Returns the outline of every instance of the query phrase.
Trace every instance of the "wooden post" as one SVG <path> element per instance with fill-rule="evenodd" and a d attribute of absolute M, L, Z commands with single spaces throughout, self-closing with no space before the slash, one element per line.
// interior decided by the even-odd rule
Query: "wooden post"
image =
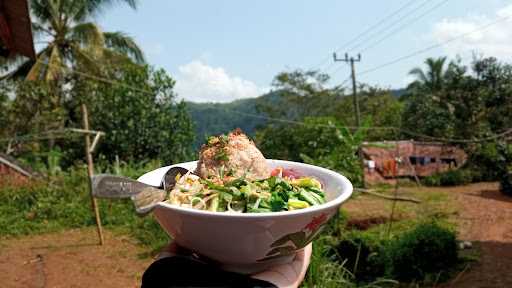
<path fill-rule="evenodd" d="M 85 150 L 88 169 L 89 190 L 91 199 L 92 208 L 94 212 L 96 222 L 100 245 L 104 245 L 104 239 L 102 229 L 100 216 L 98 207 L 97 202 L 92 193 L 92 186 L 91 180 L 94 173 L 94 169 L 92 156 L 92 152 L 90 148 L 91 144 L 90 135 L 87 133 L 85 133 Z M 81 104 L 81 108 L 83 123 L 83 127 L 85 130 L 89 130 L 89 125 L 87 108 L 85 104 Z"/>
<path fill-rule="evenodd" d="M 393 196 L 394 199 L 392 203 L 391 212 L 389 217 L 389 221 L 387 229 L 387 236 L 385 237 L 389 238 L 390 236 L 391 231 L 393 223 L 396 205 L 397 203 L 399 185 L 398 176 L 398 168 L 397 161 L 394 161 L 394 165 L 392 169 L 393 176 L 395 180 L 395 184 Z M 395 141 L 396 149 L 396 154 L 395 159 L 400 159 L 400 152 L 399 143 Z"/>
<path fill-rule="evenodd" d="M 363 188 L 367 188 L 366 181 L 365 172 L 367 167 L 366 167 L 364 159 L 363 150 L 364 144 L 362 143 L 359 148 L 358 151 L 358 156 L 360 161 L 360 165 L 362 165 L 362 186 Z"/>
<path fill-rule="evenodd" d="M 115 171 L 116 175 L 120 175 L 120 162 L 119 157 L 117 154 L 115 157 Z"/>

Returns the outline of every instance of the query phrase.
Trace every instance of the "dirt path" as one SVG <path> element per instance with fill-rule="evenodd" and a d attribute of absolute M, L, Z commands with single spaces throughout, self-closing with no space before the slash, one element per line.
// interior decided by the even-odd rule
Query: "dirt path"
<path fill-rule="evenodd" d="M 463 187 L 456 187 L 453 192 L 459 206 L 459 238 L 471 241 L 480 251 L 480 261 L 471 265 L 451 287 L 465 288 L 496 287 L 512 287 L 512 197 L 504 197 L 498 190 L 497 183 L 481 183 Z"/>
<path fill-rule="evenodd" d="M 98 247 L 95 229 L 77 229 L 63 232 L 23 237 L 16 239 L 0 240 L 0 287 L 25 287 L 29 288 L 56 287 L 139 287 L 141 274 L 153 260 L 148 258 L 141 259 L 140 254 L 146 252 L 127 236 L 117 236 L 106 230 L 106 245 Z M 442 287 L 469 288 L 499 288 L 512 287 L 512 197 L 506 197 L 500 194 L 495 183 L 479 183 L 474 185 L 448 188 L 415 188 L 417 196 L 429 197 L 429 191 L 437 191 L 454 198 L 452 202 L 458 206 L 457 220 L 459 224 L 459 238 L 471 241 L 481 254 L 478 262 L 472 264 L 451 284 L 447 283 Z M 348 202 L 346 208 L 358 218 L 374 220 L 387 219 L 389 201 L 366 197 Z M 396 215 L 406 217 L 410 211 L 404 210 Z M 442 205 L 446 201 L 437 201 L 435 206 Z M 441 207 L 442 212 L 450 209 Z"/>
<path fill-rule="evenodd" d="M 140 254 L 144 252 L 127 237 L 117 236 L 106 230 L 106 241 L 104 246 L 98 246 L 95 229 L 78 229 L 63 232 L 12 239 L 0 241 L 0 287 L 16 287 L 31 288 L 56 287 L 140 287 L 140 276 L 152 260 L 147 258 L 141 259 Z"/>

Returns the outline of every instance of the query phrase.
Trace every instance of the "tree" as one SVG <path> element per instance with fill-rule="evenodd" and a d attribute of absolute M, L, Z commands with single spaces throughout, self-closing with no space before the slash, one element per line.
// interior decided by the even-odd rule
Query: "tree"
<path fill-rule="evenodd" d="M 130 59 L 138 63 L 144 63 L 143 53 L 132 38 L 121 32 L 103 32 L 100 27 L 91 21 L 92 17 L 117 2 L 112 0 L 32 0 L 30 4 L 33 21 L 32 25 L 35 36 L 47 43 L 38 53 L 36 61 L 28 60 L 24 61 L 18 58 L 10 63 L 12 69 L 7 76 L 11 77 L 20 76 L 25 77 L 30 80 L 62 81 L 67 72 L 65 68 L 72 68 L 76 70 L 82 69 L 89 73 L 100 71 L 101 64 L 109 64 Z M 136 0 L 122 0 L 132 8 L 136 8 Z"/>
<path fill-rule="evenodd" d="M 444 87 L 445 71 L 446 73 L 445 67 L 446 57 L 440 57 L 436 59 L 434 58 L 428 58 L 424 61 L 428 69 L 424 71 L 419 67 L 413 68 L 409 73 L 409 74 L 416 77 L 416 81 L 411 84 L 429 92 L 434 93 L 439 91 Z"/>
<path fill-rule="evenodd" d="M 478 59 L 474 60 L 472 67 L 480 87 L 479 91 L 482 95 L 483 101 L 482 105 L 486 110 L 483 117 L 488 123 L 490 129 L 496 132 L 500 132 L 511 127 L 512 119 L 512 65 L 501 63 L 493 56 L 488 58 Z"/>
<path fill-rule="evenodd" d="M 164 70 L 154 70 L 149 67 L 129 64 L 112 67 L 111 75 L 117 75 L 113 80 L 117 84 L 77 79 L 73 93 L 79 94 L 74 98 L 81 102 L 85 92 L 89 94 L 85 99 L 90 111 L 91 126 L 95 129 L 108 132 L 98 148 L 98 152 L 108 160 L 112 161 L 117 154 L 121 160 L 142 162 L 154 159 L 162 159 L 166 164 L 170 164 L 192 159 L 192 144 L 194 140 L 194 128 L 184 102 L 177 103 L 173 89 L 175 82 Z M 74 105 L 76 113 L 69 119 L 74 119 L 75 125 L 79 125 L 80 114 L 78 105 Z"/>
<path fill-rule="evenodd" d="M 360 161 L 357 155 L 358 149 L 364 138 L 367 124 L 363 127 L 354 133 L 342 125 L 332 117 L 309 117 L 304 119 L 304 125 L 296 125 L 292 126 L 288 125 L 268 126 L 264 129 L 258 131 L 256 137 L 256 144 L 267 158 L 288 160 L 308 163 L 328 168 L 333 170 L 338 171 L 346 176 L 356 185 L 361 183 L 362 177 L 362 170 Z"/>
<path fill-rule="evenodd" d="M 413 134 L 420 134 L 429 136 L 450 138 L 454 136 L 455 127 L 453 111 L 453 106 L 447 95 L 447 86 L 452 86 L 464 77 L 466 72 L 465 70 L 460 70 L 456 63 L 452 62 L 445 69 L 446 57 L 435 58 L 428 58 L 424 61 L 428 69 L 425 71 L 418 67 L 411 70 L 409 74 L 414 75 L 417 79 L 407 87 L 406 94 L 402 97 L 404 101 L 404 107 L 402 117 L 402 128 L 407 131 L 402 136 L 419 140 L 428 140 Z"/>
<path fill-rule="evenodd" d="M 279 73 L 274 79 L 272 85 L 279 96 L 274 102 L 258 105 L 258 110 L 270 116 L 284 118 L 292 120 L 300 121 L 306 117 L 332 115 L 333 111 L 333 105 L 342 96 L 343 88 L 336 86 L 331 88 L 327 87 L 330 77 L 326 74 L 321 73 L 317 71 L 309 71 L 295 70 L 295 71 Z"/>
<path fill-rule="evenodd" d="M 388 90 L 378 88 L 367 85 L 360 85 L 358 91 L 361 117 L 371 123 L 371 126 L 384 127 L 400 127 L 403 107 L 403 103 Z M 343 97 L 334 104 L 334 115 L 340 122 L 350 126 L 356 126 L 355 114 L 353 110 L 353 101 L 352 97 Z M 367 132 L 367 140 L 371 141 L 390 140 L 395 140 L 398 135 L 397 130 L 391 129 L 384 129 L 380 130 L 374 129 Z"/>
<path fill-rule="evenodd" d="M 56 82 L 36 81 L 24 81 L 20 80 L 13 82 L 7 83 L 16 96 L 6 112 L 9 120 L 6 128 L 10 136 L 34 133 L 56 129 L 63 127 L 65 120 L 66 113 L 61 104 L 62 103 L 55 103 L 55 99 L 60 98 L 65 98 L 61 95 L 55 96 L 56 93 L 62 93 L 62 91 L 56 88 Z"/>
<path fill-rule="evenodd" d="M 46 44 L 37 54 L 36 60 L 28 60 L 20 57 L 3 61 L 6 72 L 3 78 L 13 79 L 16 81 L 3 81 L 3 85 L 10 85 L 16 97 L 12 102 L 8 111 L 9 123 L 8 132 L 9 136 L 34 132 L 38 133 L 50 130 L 63 128 L 70 121 L 69 116 L 74 107 L 69 107 L 69 102 L 73 102 L 72 96 L 77 94 L 71 92 L 74 88 L 77 76 L 91 75 L 109 78 L 108 72 L 110 67 L 130 62 L 143 63 L 144 59 L 142 52 L 133 39 L 121 32 L 104 32 L 92 21 L 93 17 L 116 2 L 112 0 L 31 0 L 30 4 L 35 38 Z M 132 8 L 136 8 L 136 0 L 122 0 Z M 55 139 L 50 139 L 48 145 L 51 150 Z M 26 79 L 32 81 L 20 81 Z"/>
<path fill-rule="evenodd" d="M 422 89 L 420 85 L 411 85 L 407 90 L 407 94 L 404 100 L 405 106 L 402 117 L 402 125 L 405 129 L 421 134 L 445 138 L 453 138 L 469 140 L 474 140 L 497 135 L 511 129 L 512 117 L 512 65 L 501 63 L 494 57 L 487 58 L 474 58 L 473 63 L 468 67 L 462 64 L 460 60 L 450 62 L 443 74 L 442 86 L 436 92 L 429 89 Z M 494 181 L 506 174 L 506 163 L 499 159 L 507 159 L 505 149 L 499 149 L 499 143 L 503 140 L 498 137 L 493 141 L 485 141 L 477 143 L 460 144 L 469 155 L 468 168 L 472 170 L 474 179 L 478 181 Z M 424 138 L 406 133 L 408 137 L 420 139 Z"/>
<path fill-rule="evenodd" d="M 452 138 L 454 135 L 454 117 L 446 107 L 446 105 L 437 101 L 430 97 L 424 97 L 424 95 L 419 94 L 415 94 L 408 97 L 405 103 L 402 118 L 402 122 L 401 126 L 406 132 L 403 133 L 403 137 L 407 139 L 426 140 L 427 141 L 431 139 L 418 136 L 420 134 L 435 137 L 441 137 Z"/>
<path fill-rule="evenodd" d="M 0 123 L 7 123 L 8 119 L 8 113 L 11 102 L 9 99 L 9 89 L 4 84 L 6 83 L 0 83 Z M 7 125 L 1 125 L 0 130 L 0 138 L 4 138 L 6 134 Z"/>

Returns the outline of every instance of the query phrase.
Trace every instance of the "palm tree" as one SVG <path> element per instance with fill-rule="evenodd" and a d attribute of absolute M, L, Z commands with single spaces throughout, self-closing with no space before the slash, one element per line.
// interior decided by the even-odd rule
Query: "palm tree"
<path fill-rule="evenodd" d="M 446 71 L 445 67 L 446 57 L 441 57 L 437 58 L 428 58 L 424 61 L 428 69 L 425 71 L 418 67 L 415 68 L 410 71 L 409 74 L 415 76 L 417 80 L 412 84 L 418 85 L 425 88 L 430 92 L 436 92 L 440 91 L 443 87 L 445 76 Z"/>
<path fill-rule="evenodd" d="M 11 68 L 6 77 L 25 77 L 29 80 L 57 80 L 63 77 L 70 68 L 77 70 L 83 69 L 90 73 L 100 70 L 102 64 L 130 60 L 136 63 L 144 63 L 144 55 L 133 39 L 122 32 L 103 32 L 100 27 L 91 21 L 92 17 L 115 3 L 115 0 L 31 0 L 31 11 L 33 23 L 32 27 L 36 39 L 44 41 L 45 45 L 37 54 L 36 60 L 21 61 L 20 59 L 10 63 Z M 133 8 L 136 8 L 136 0 L 121 0 Z"/>

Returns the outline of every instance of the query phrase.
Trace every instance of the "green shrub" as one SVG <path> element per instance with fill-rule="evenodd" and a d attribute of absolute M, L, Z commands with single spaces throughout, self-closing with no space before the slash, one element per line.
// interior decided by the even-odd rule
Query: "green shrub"
<path fill-rule="evenodd" d="M 344 266 L 355 278 L 359 282 L 369 283 L 383 276 L 384 277 L 386 264 L 381 254 L 382 248 L 384 242 L 379 240 L 380 239 L 370 237 L 370 235 L 359 232 L 351 232 L 344 239 L 338 242 L 334 248 L 329 251 L 330 257 Z"/>
<path fill-rule="evenodd" d="M 0 236 L 12 236 L 51 232 L 65 229 L 86 227 L 95 225 L 94 217 L 90 207 L 90 200 L 85 167 L 77 167 L 46 180 L 38 180 L 26 187 L 0 187 Z M 98 202 L 102 224 L 107 228 L 124 231 L 137 239 L 142 244 L 149 247 L 152 252 L 165 245 L 169 238 L 153 217 L 140 217 L 135 213 L 133 205 L 129 199 L 119 200 L 106 200 L 100 199 Z M 126 173 L 135 176 L 137 169 L 122 168 Z M 146 170 L 140 167 L 139 174 Z"/>
<path fill-rule="evenodd" d="M 308 269 L 303 282 L 302 282 L 300 287 L 305 288 L 309 288 L 324 287 L 326 288 L 345 287 L 349 288 L 357 286 L 353 282 L 353 278 L 350 272 L 344 267 L 343 263 L 333 261 L 325 254 L 331 248 L 331 235 L 325 230 L 315 241 L 313 245 L 313 250 Z"/>
<path fill-rule="evenodd" d="M 460 169 L 458 170 L 452 170 L 442 174 L 441 177 L 441 185 L 444 186 L 452 186 L 463 185 L 471 183 L 472 179 L 472 175 L 470 170 L 466 169 Z"/>
<path fill-rule="evenodd" d="M 438 274 L 442 277 L 447 277 L 450 270 L 454 268 L 458 263 L 457 247 L 456 236 L 454 232 L 435 223 L 426 223 L 419 225 L 412 230 L 403 234 L 395 240 L 390 242 L 386 248 L 387 258 L 389 262 L 387 274 L 392 278 L 401 281 L 422 281 L 431 275 Z"/>
<path fill-rule="evenodd" d="M 374 273 L 375 277 L 364 277 L 364 271 L 369 271 L 367 267 L 364 263 L 359 263 L 357 266 L 360 272 L 355 273 L 362 279 L 355 277 L 353 271 L 354 265 L 350 266 L 348 262 L 340 257 L 336 247 L 342 249 L 342 244 L 337 244 L 345 241 L 349 241 L 353 239 L 353 242 L 360 241 L 364 246 L 369 245 L 369 250 L 373 251 L 376 243 L 381 241 L 372 235 L 367 235 L 363 232 L 353 232 L 349 233 L 343 228 L 346 224 L 346 213 L 342 212 L 331 220 L 328 225 L 314 242 L 313 247 L 313 251 L 307 273 L 300 287 L 305 288 L 310 288 L 323 287 L 321 288 L 340 287 L 352 288 L 359 287 L 397 287 L 397 282 L 392 280 L 380 279 L 382 272 L 378 273 Z M 375 253 L 371 252 L 369 257 L 362 257 L 370 260 L 365 263 L 373 263 L 378 257 Z M 352 249 L 352 258 L 358 253 L 353 252 L 356 249 Z M 360 286 L 357 282 L 366 282 L 361 284 L 367 284 Z M 342 231 L 344 236 L 338 235 Z M 350 260 L 352 264 L 354 264 L 354 260 Z M 341 242 L 339 237 L 343 237 Z M 369 254 L 365 252 L 359 254 Z"/>
<path fill-rule="evenodd" d="M 487 142 L 483 143 L 477 144 L 469 154 L 468 165 L 470 169 L 474 171 L 475 176 L 479 178 L 474 181 L 498 181 L 500 174 L 495 168 L 499 160 L 499 145 L 495 142 Z"/>
<path fill-rule="evenodd" d="M 433 174 L 433 175 L 425 177 L 420 181 L 426 186 L 441 186 L 441 179 L 440 174 Z"/>
<path fill-rule="evenodd" d="M 500 189 L 503 193 L 507 195 L 512 196 L 512 172 L 510 172 L 508 173 L 500 179 Z"/>
<path fill-rule="evenodd" d="M 422 179 L 422 183 L 427 186 L 455 186 L 468 184 L 472 182 L 474 173 L 468 169 L 459 169 L 457 170 L 451 170 L 443 173 L 439 173 L 426 177 Z"/>
<path fill-rule="evenodd" d="M 340 264 L 353 275 L 354 281 L 360 284 L 371 283 L 380 279 L 392 279 L 406 283 L 415 282 L 428 283 L 434 279 L 442 281 L 447 279 L 459 265 L 456 237 L 453 231 L 436 223 L 418 223 L 412 228 L 405 229 L 399 234 L 395 235 L 392 239 L 384 238 L 370 231 L 352 231 L 344 234 L 342 239 L 334 243 L 331 242 L 332 248 L 326 251 L 326 255 L 335 262 Z"/>

